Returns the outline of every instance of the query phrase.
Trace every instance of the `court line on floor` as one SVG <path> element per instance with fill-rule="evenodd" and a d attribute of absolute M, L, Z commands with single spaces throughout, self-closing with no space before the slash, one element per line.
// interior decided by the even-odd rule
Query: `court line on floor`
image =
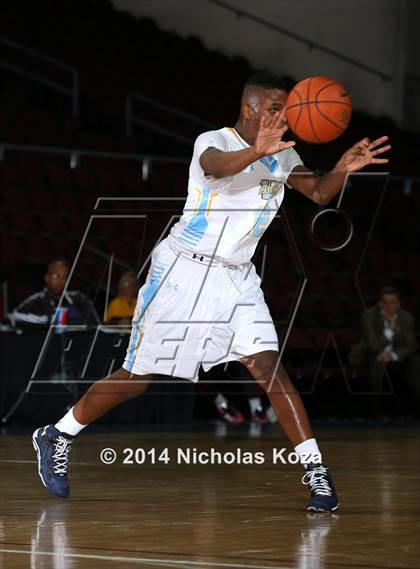
<path fill-rule="evenodd" d="M 126 563 L 150 563 L 165 566 L 174 566 L 178 567 L 182 566 L 195 567 L 216 567 L 242 569 L 288 569 L 290 567 L 269 565 L 256 565 L 232 563 L 201 561 L 196 561 L 169 559 L 163 559 L 136 557 L 111 556 L 87 554 L 67 553 L 59 552 L 37 551 L 6 549 L 0 549 L 0 553 L 21 554 L 47 556 L 47 557 L 58 556 L 66 558 L 76 558 L 81 559 L 119 562 Z"/>

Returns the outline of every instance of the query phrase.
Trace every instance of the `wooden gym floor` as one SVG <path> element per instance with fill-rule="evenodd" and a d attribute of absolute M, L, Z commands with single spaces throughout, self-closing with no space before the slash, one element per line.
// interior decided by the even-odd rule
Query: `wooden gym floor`
<path fill-rule="evenodd" d="M 301 471 L 298 465 L 272 465 L 272 447 L 285 447 L 285 441 L 278 428 L 263 432 L 262 439 L 249 439 L 245 433 L 231 431 L 225 439 L 218 439 L 211 433 L 138 434 L 134 433 L 82 434 L 73 448 L 70 472 L 72 495 L 67 501 L 49 495 L 38 479 L 30 436 L 0 436 L 0 569 L 111 569 L 132 567 L 151 568 L 261 569 L 265 568 L 328 569 L 418 569 L 420 565 L 420 433 L 414 429 L 320 431 L 319 438 L 339 492 L 341 508 L 336 515 L 306 513 L 307 490 L 300 483 Z M 205 450 L 263 452 L 266 460 L 263 465 L 177 465 L 177 447 Z M 126 447 L 162 450 L 168 447 L 169 464 L 122 464 L 123 452 Z M 103 465 L 98 456 L 104 447 L 113 447 L 119 455 L 114 465 Z"/>

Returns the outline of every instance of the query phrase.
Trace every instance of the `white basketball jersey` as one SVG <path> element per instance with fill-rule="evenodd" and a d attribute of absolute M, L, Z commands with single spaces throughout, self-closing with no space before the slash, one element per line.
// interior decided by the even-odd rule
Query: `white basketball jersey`
<path fill-rule="evenodd" d="M 293 147 L 277 154 L 260 159 L 235 176 L 222 178 L 206 176 L 200 164 L 200 156 L 207 148 L 212 147 L 225 151 L 237 151 L 249 146 L 233 128 L 223 128 L 219 130 L 203 133 L 197 138 L 189 171 L 188 195 L 181 219 L 171 228 L 171 233 L 180 246 L 190 251 L 212 256 L 229 263 L 238 265 L 250 261 L 260 238 L 277 213 L 284 196 L 284 185 L 294 167 L 304 164 Z"/>

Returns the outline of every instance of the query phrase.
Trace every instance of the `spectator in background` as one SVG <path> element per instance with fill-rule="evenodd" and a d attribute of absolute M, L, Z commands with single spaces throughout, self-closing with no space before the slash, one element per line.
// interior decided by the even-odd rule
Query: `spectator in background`
<path fill-rule="evenodd" d="M 417 352 L 417 344 L 415 334 L 415 321 L 413 316 L 407 311 L 401 308 L 400 293 L 393 287 L 389 286 L 382 289 L 379 294 L 377 304 L 363 313 L 361 319 L 361 342 L 352 348 L 349 355 L 349 360 L 352 365 L 357 366 L 367 362 L 369 369 L 369 378 L 372 391 L 377 393 L 382 391 L 383 382 L 386 366 L 400 367 L 408 381 L 411 394 L 414 399 L 418 399 L 420 392 L 420 361 Z"/>
<path fill-rule="evenodd" d="M 118 295 L 110 303 L 106 311 L 105 318 L 105 323 L 112 324 L 129 325 L 131 322 L 137 302 L 138 285 L 135 271 L 127 271 L 121 275 L 118 285 Z"/>
<path fill-rule="evenodd" d="M 42 291 L 34 294 L 25 300 L 12 312 L 11 319 L 14 325 L 18 327 L 47 327 L 52 323 L 68 325 L 98 324 L 99 319 L 94 307 L 88 298 L 82 293 L 78 291 L 66 291 L 58 312 L 57 307 L 66 284 L 69 272 L 69 267 L 66 261 L 62 259 L 50 261 L 44 278 L 46 286 Z"/>

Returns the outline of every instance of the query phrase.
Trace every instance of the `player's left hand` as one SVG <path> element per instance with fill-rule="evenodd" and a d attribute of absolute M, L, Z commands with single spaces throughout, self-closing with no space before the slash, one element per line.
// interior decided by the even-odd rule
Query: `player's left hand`
<path fill-rule="evenodd" d="M 349 173 L 358 171 L 371 164 L 384 164 L 390 161 L 386 158 L 375 158 L 378 156 L 391 149 L 391 144 L 383 144 L 388 140 L 388 136 L 383 136 L 371 142 L 367 137 L 358 142 L 345 152 L 337 164 L 336 169 Z"/>

